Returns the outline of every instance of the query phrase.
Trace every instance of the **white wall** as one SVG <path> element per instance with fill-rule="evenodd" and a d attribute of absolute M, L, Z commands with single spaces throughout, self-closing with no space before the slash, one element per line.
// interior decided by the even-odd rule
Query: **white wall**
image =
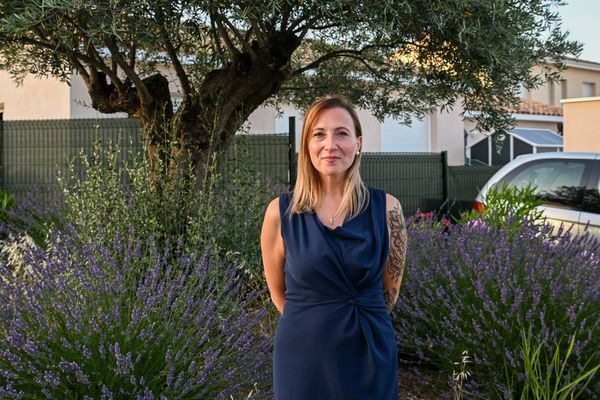
<path fill-rule="evenodd" d="M 92 108 L 92 102 L 88 92 L 87 86 L 80 75 L 73 73 L 70 82 L 71 85 L 70 90 L 70 119 L 97 118 L 126 118 L 128 114 L 122 113 L 104 114 Z"/>
<path fill-rule="evenodd" d="M 436 152 L 447 151 L 448 161 L 448 165 L 464 165 L 465 160 L 464 155 L 464 132 L 465 124 L 461 116 L 462 108 L 456 105 L 454 108 L 443 111 L 437 110 L 430 114 L 431 122 L 431 151 Z"/>
<path fill-rule="evenodd" d="M 391 117 L 386 118 L 381 125 L 381 151 L 388 152 L 430 152 L 430 120 L 427 114 L 421 121 L 413 117 L 411 126 L 404 125 L 399 121 Z"/>
<path fill-rule="evenodd" d="M 66 118 L 70 118 L 69 107 L 69 86 L 61 82 L 55 78 L 37 78 L 32 75 L 25 77 L 23 84 L 19 86 L 14 82 L 6 71 L 0 71 L 0 103 L 4 105 L 3 120 L 30 120 Z"/>

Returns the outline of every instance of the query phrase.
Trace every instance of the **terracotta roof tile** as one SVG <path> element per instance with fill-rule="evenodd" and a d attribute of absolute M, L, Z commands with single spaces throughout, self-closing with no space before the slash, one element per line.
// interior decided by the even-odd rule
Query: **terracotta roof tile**
<path fill-rule="evenodd" d="M 541 115 L 556 116 L 563 116 L 562 110 L 560 107 L 525 99 L 522 99 L 519 109 L 509 109 L 508 111 L 512 113 L 527 114 Z"/>

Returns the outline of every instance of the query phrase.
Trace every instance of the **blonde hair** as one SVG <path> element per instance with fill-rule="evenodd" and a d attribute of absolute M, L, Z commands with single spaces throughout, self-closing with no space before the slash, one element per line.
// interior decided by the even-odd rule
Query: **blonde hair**
<path fill-rule="evenodd" d="M 321 112 L 328 109 L 339 108 L 346 110 L 350 115 L 354 123 L 356 138 L 362 137 L 362 128 L 357 114 L 350 102 L 345 96 L 335 95 L 322 98 L 313 103 L 305 113 L 298 159 L 297 178 L 291 201 L 287 211 L 290 218 L 293 213 L 313 212 L 320 203 L 322 195 L 322 188 L 319 173 L 311 162 L 308 152 L 309 135 L 317 118 Z M 369 203 L 370 197 L 368 189 L 360 177 L 359 169 L 362 151 L 355 158 L 346 173 L 342 199 L 338 212 L 343 215 L 348 214 L 348 220 L 358 216 Z"/>

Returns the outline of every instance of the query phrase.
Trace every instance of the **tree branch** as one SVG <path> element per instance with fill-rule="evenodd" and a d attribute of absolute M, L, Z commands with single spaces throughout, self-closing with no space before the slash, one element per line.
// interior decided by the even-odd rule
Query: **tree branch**
<path fill-rule="evenodd" d="M 227 18 L 223 17 L 222 19 L 230 30 L 231 30 L 238 40 L 244 49 L 250 56 L 253 60 L 257 60 L 257 56 L 256 54 L 247 41 L 245 41 L 241 34 L 235 27 Z M 258 40 L 258 35 L 257 38 Z"/>
<path fill-rule="evenodd" d="M 211 43 L 214 48 L 215 53 L 221 56 L 222 57 L 224 57 L 224 53 L 219 39 L 219 35 L 217 34 L 218 30 L 218 28 L 215 23 L 215 22 L 211 17 L 211 28 L 209 32 L 212 37 Z"/>
<path fill-rule="evenodd" d="M 181 63 L 178 58 L 177 52 L 172 43 L 166 29 L 164 22 L 164 13 L 159 9 L 158 15 L 159 31 L 168 55 L 174 67 L 177 76 L 181 85 L 184 100 L 188 100 L 188 97 L 191 93 L 191 87 L 190 82 L 186 73 Z"/>
<path fill-rule="evenodd" d="M 116 61 L 123 71 L 127 77 L 135 86 L 138 93 L 140 97 L 140 101 L 143 105 L 147 105 L 151 104 L 153 100 L 150 94 L 148 89 L 135 71 L 129 67 L 129 66 L 121 56 L 119 52 L 118 48 L 113 39 L 109 37 L 105 37 L 104 43 L 111 52 L 111 58 Z"/>
<path fill-rule="evenodd" d="M 320 18 L 315 17 L 309 20 L 304 27 L 297 29 L 293 30 L 294 33 L 300 32 L 299 39 L 302 41 L 308 32 Z"/>
<path fill-rule="evenodd" d="M 287 8 L 282 14 L 282 17 L 280 25 L 280 31 L 284 31 L 286 30 L 286 26 L 288 22 L 289 17 L 291 13 L 291 8 Z"/>
<path fill-rule="evenodd" d="M 236 48 L 228 34 L 226 30 L 220 22 L 219 17 L 215 16 L 211 18 L 216 18 L 215 21 L 219 34 L 222 38 L 226 45 L 232 57 L 237 57 L 241 55 L 241 52 Z"/>
<path fill-rule="evenodd" d="M 55 52 L 58 52 L 63 54 L 72 60 L 77 60 L 81 63 L 87 64 L 91 67 L 101 71 L 105 73 L 113 80 L 112 72 L 109 69 L 104 62 L 99 62 L 93 58 L 61 46 L 54 41 L 43 39 L 38 40 L 27 37 L 22 37 L 17 40 L 10 40 L 16 43 L 26 44 L 45 48 Z M 118 90 L 122 88 L 122 84 L 116 75 L 114 83 Z"/>
<path fill-rule="evenodd" d="M 304 67 L 298 69 L 293 72 L 293 76 L 299 75 L 308 70 L 315 69 L 324 62 L 330 59 L 337 57 L 347 56 L 354 55 L 352 56 L 360 55 L 361 51 L 352 50 L 348 49 L 341 50 L 330 52 L 322 56 Z"/>
<path fill-rule="evenodd" d="M 259 44 L 262 48 L 266 47 L 267 40 L 260 28 L 259 25 L 258 20 L 257 22 L 255 18 L 250 17 L 249 19 L 256 38 Z"/>
<path fill-rule="evenodd" d="M 298 75 L 308 70 L 317 68 L 319 65 L 328 60 L 337 57 L 354 57 L 361 56 L 365 51 L 378 48 L 397 48 L 400 46 L 408 44 L 408 42 L 395 42 L 393 43 L 368 45 L 358 50 L 346 49 L 339 50 L 327 53 L 311 63 L 305 66 L 294 71 L 293 76 Z"/>
<path fill-rule="evenodd" d="M 129 63 L 130 68 L 135 70 L 136 59 L 137 43 L 134 41 L 133 40 L 130 48 Z"/>
<path fill-rule="evenodd" d="M 82 39 L 84 46 L 84 48 L 87 53 L 89 58 L 95 60 L 100 67 L 95 69 L 100 70 L 106 74 L 111 80 L 111 81 L 116 87 L 119 94 L 124 95 L 125 93 L 125 88 L 121 80 L 118 76 L 116 65 L 114 65 L 114 60 L 111 60 L 113 65 L 109 68 L 104 61 L 104 60 L 97 51 L 95 47 L 91 44 L 88 36 L 82 34 Z"/>

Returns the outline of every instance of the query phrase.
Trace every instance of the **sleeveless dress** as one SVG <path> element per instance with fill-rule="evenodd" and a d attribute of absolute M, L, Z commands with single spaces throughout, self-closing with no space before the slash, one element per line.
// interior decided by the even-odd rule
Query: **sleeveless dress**
<path fill-rule="evenodd" d="M 397 354 L 396 339 L 383 296 L 382 272 L 389 253 L 389 240 L 386 216 L 386 196 L 384 191 L 368 187 L 371 197 L 368 207 L 355 218 L 334 229 L 326 227 L 315 213 L 292 214 L 291 221 L 285 212 L 291 200 L 292 192 L 279 195 L 281 232 L 286 248 L 284 272 L 286 289 L 284 310 L 279 319 L 275 335 L 273 367 L 274 393 L 277 400 L 397 400 Z"/>

